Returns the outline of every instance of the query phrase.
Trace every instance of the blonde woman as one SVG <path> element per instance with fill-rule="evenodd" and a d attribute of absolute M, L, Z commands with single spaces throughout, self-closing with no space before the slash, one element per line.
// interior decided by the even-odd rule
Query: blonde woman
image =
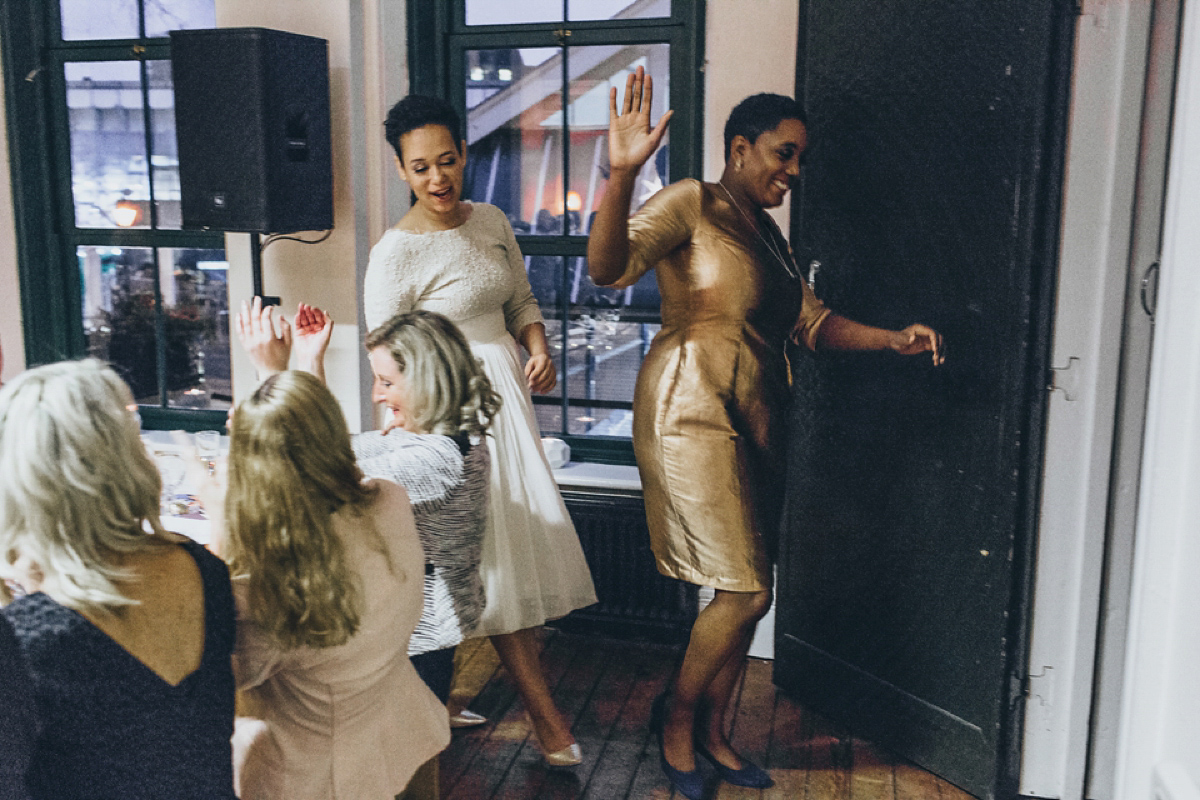
<path fill-rule="evenodd" d="M 239 688 L 248 690 L 263 719 L 254 737 L 236 741 L 241 800 L 356 798 L 391 798 L 403 791 L 417 768 L 445 748 L 450 736 L 443 706 L 420 680 L 407 656 L 408 642 L 422 610 L 423 555 L 406 491 L 392 482 L 365 479 L 355 461 L 345 421 L 336 400 L 317 378 L 306 372 L 282 372 L 269 377 L 233 413 L 222 548 L 233 573 L 239 623 L 234 668 Z"/>
<path fill-rule="evenodd" d="M 163 529 L 158 518 L 161 481 L 141 442 L 128 388 L 108 366 L 92 360 L 54 364 L 28 370 L 0 390 L 0 576 L 26 593 L 4 608 L 31 674 L 40 726 L 28 772 L 28 790 L 32 798 L 234 798 L 229 739 L 233 729 L 234 688 L 230 660 L 234 638 L 234 610 L 227 567 L 202 547 Z"/>
<path fill-rule="evenodd" d="M 418 673 L 443 704 L 448 699 L 455 646 L 475 632 L 486 598 L 479 568 L 487 509 L 489 452 L 483 438 L 501 403 L 460 332 L 448 319 L 432 312 L 418 311 L 395 316 L 369 334 L 365 342 L 375 377 L 374 399 L 393 413 L 388 429 L 353 435 L 352 443 L 360 468 L 369 476 L 395 481 L 408 491 L 425 557 L 424 608 L 407 650 Z M 235 320 L 239 338 L 261 376 L 279 372 L 287 366 L 294 336 L 299 366 L 321 377 L 324 373 L 323 363 L 334 321 L 321 310 L 301 303 L 295 318 L 295 333 L 284 318 L 276 318 L 257 301 L 244 307 Z M 436 757 L 416 773 L 404 798 L 439 798 Z"/>
<path fill-rule="evenodd" d="M 368 335 L 365 342 L 375 379 L 373 399 L 392 412 L 387 429 L 352 435 L 352 445 L 363 473 L 398 483 L 408 491 L 427 564 L 423 613 L 409 644 L 409 653 L 419 674 L 444 703 L 452 675 L 453 647 L 473 634 L 485 606 L 485 593 L 479 570 L 488 494 L 489 454 L 484 438 L 501 402 L 458 328 L 444 316 L 423 310 L 396 315 Z M 261 378 L 286 369 L 294 342 L 299 367 L 324 379 L 324 356 L 333 330 L 333 320 L 319 308 L 300 303 L 294 327 L 256 300 L 243 306 L 235 321 L 239 338 Z"/>

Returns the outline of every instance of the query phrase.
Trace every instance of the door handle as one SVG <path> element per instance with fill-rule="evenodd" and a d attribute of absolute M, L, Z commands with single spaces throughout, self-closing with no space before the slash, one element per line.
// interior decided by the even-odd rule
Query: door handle
<path fill-rule="evenodd" d="M 1143 309 L 1153 323 L 1157 304 L 1157 291 L 1158 285 L 1157 278 L 1160 268 L 1160 261 L 1155 261 L 1144 270 L 1141 281 L 1140 290 L 1140 300 Z M 1150 286 L 1153 277 L 1153 293 L 1151 293 Z"/>

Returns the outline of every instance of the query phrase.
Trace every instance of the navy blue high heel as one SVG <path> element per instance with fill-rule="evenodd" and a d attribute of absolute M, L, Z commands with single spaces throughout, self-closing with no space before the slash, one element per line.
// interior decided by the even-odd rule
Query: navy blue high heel
<path fill-rule="evenodd" d="M 774 782 L 767 772 L 744 756 L 740 756 L 743 766 L 736 770 L 721 763 L 705 748 L 696 742 L 694 751 L 709 761 L 714 767 L 719 777 L 727 783 L 748 788 L 763 789 L 773 786 Z"/>
<path fill-rule="evenodd" d="M 666 704 L 668 696 L 665 692 L 655 700 L 651 709 L 651 726 L 658 737 L 660 756 L 660 766 L 674 789 L 689 800 L 702 800 L 705 786 L 704 778 L 698 769 L 687 771 L 677 769 L 670 765 L 666 758 L 663 746 L 663 731 L 666 719 Z"/>

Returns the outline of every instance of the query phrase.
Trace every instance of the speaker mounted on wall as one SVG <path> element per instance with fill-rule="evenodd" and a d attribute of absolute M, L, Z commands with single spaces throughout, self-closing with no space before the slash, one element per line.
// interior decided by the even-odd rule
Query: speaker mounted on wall
<path fill-rule="evenodd" d="M 332 170 L 329 91 L 328 42 L 322 39 L 259 27 L 172 31 L 170 35 L 184 228 L 271 233 L 332 229 L 333 225 Z"/>

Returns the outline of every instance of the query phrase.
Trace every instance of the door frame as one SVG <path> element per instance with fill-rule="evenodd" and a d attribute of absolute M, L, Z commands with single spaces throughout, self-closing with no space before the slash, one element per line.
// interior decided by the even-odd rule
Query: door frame
<path fill-rule="evenodd" d="M 1133 365 L 1119 357 L 1126 332 L 1136 333 L 1127 298 L 1137 299 L 1137 287 L 1130 287 L 1141 148 L 1153 10 L 1178 4 L 1173 0 L 1121 4 L 1091 0 L 1083 3 L 1077 21 L 1052 364 L 1047 425 L 1021 755 L 1020 793 L 1027 796 L 1076 799 L 1087 796 L 1089 763 L 1116 745 L 1107 732 L 1116 721 L 1098 718 L 1095 712 L 1118 704 L 1133 525 L 1112 527 L 1112 511 L 1120 508 L 1116 482 L 1137 484 L 1137 464 L 1115 462 L 1119 445 L 1138 447 L 1145 393 L 1122 394 L 1122 378 Z M 1111 760 L 1094 768 L 1096 800 L 1106 800 L 1104 772 L 1111 793 Z M 1093 754 L 1094 733 L 1108 742 Z M 1148 361 L 1148 345 L 1143 341 L 1141 358 Z M 1140 401 L 1142 410 L 1121 405 Z M 1121 431 L 1122 420 L 1137 431 Z M 1101 625 L 1109 638 L 1101 643 Z"/>

